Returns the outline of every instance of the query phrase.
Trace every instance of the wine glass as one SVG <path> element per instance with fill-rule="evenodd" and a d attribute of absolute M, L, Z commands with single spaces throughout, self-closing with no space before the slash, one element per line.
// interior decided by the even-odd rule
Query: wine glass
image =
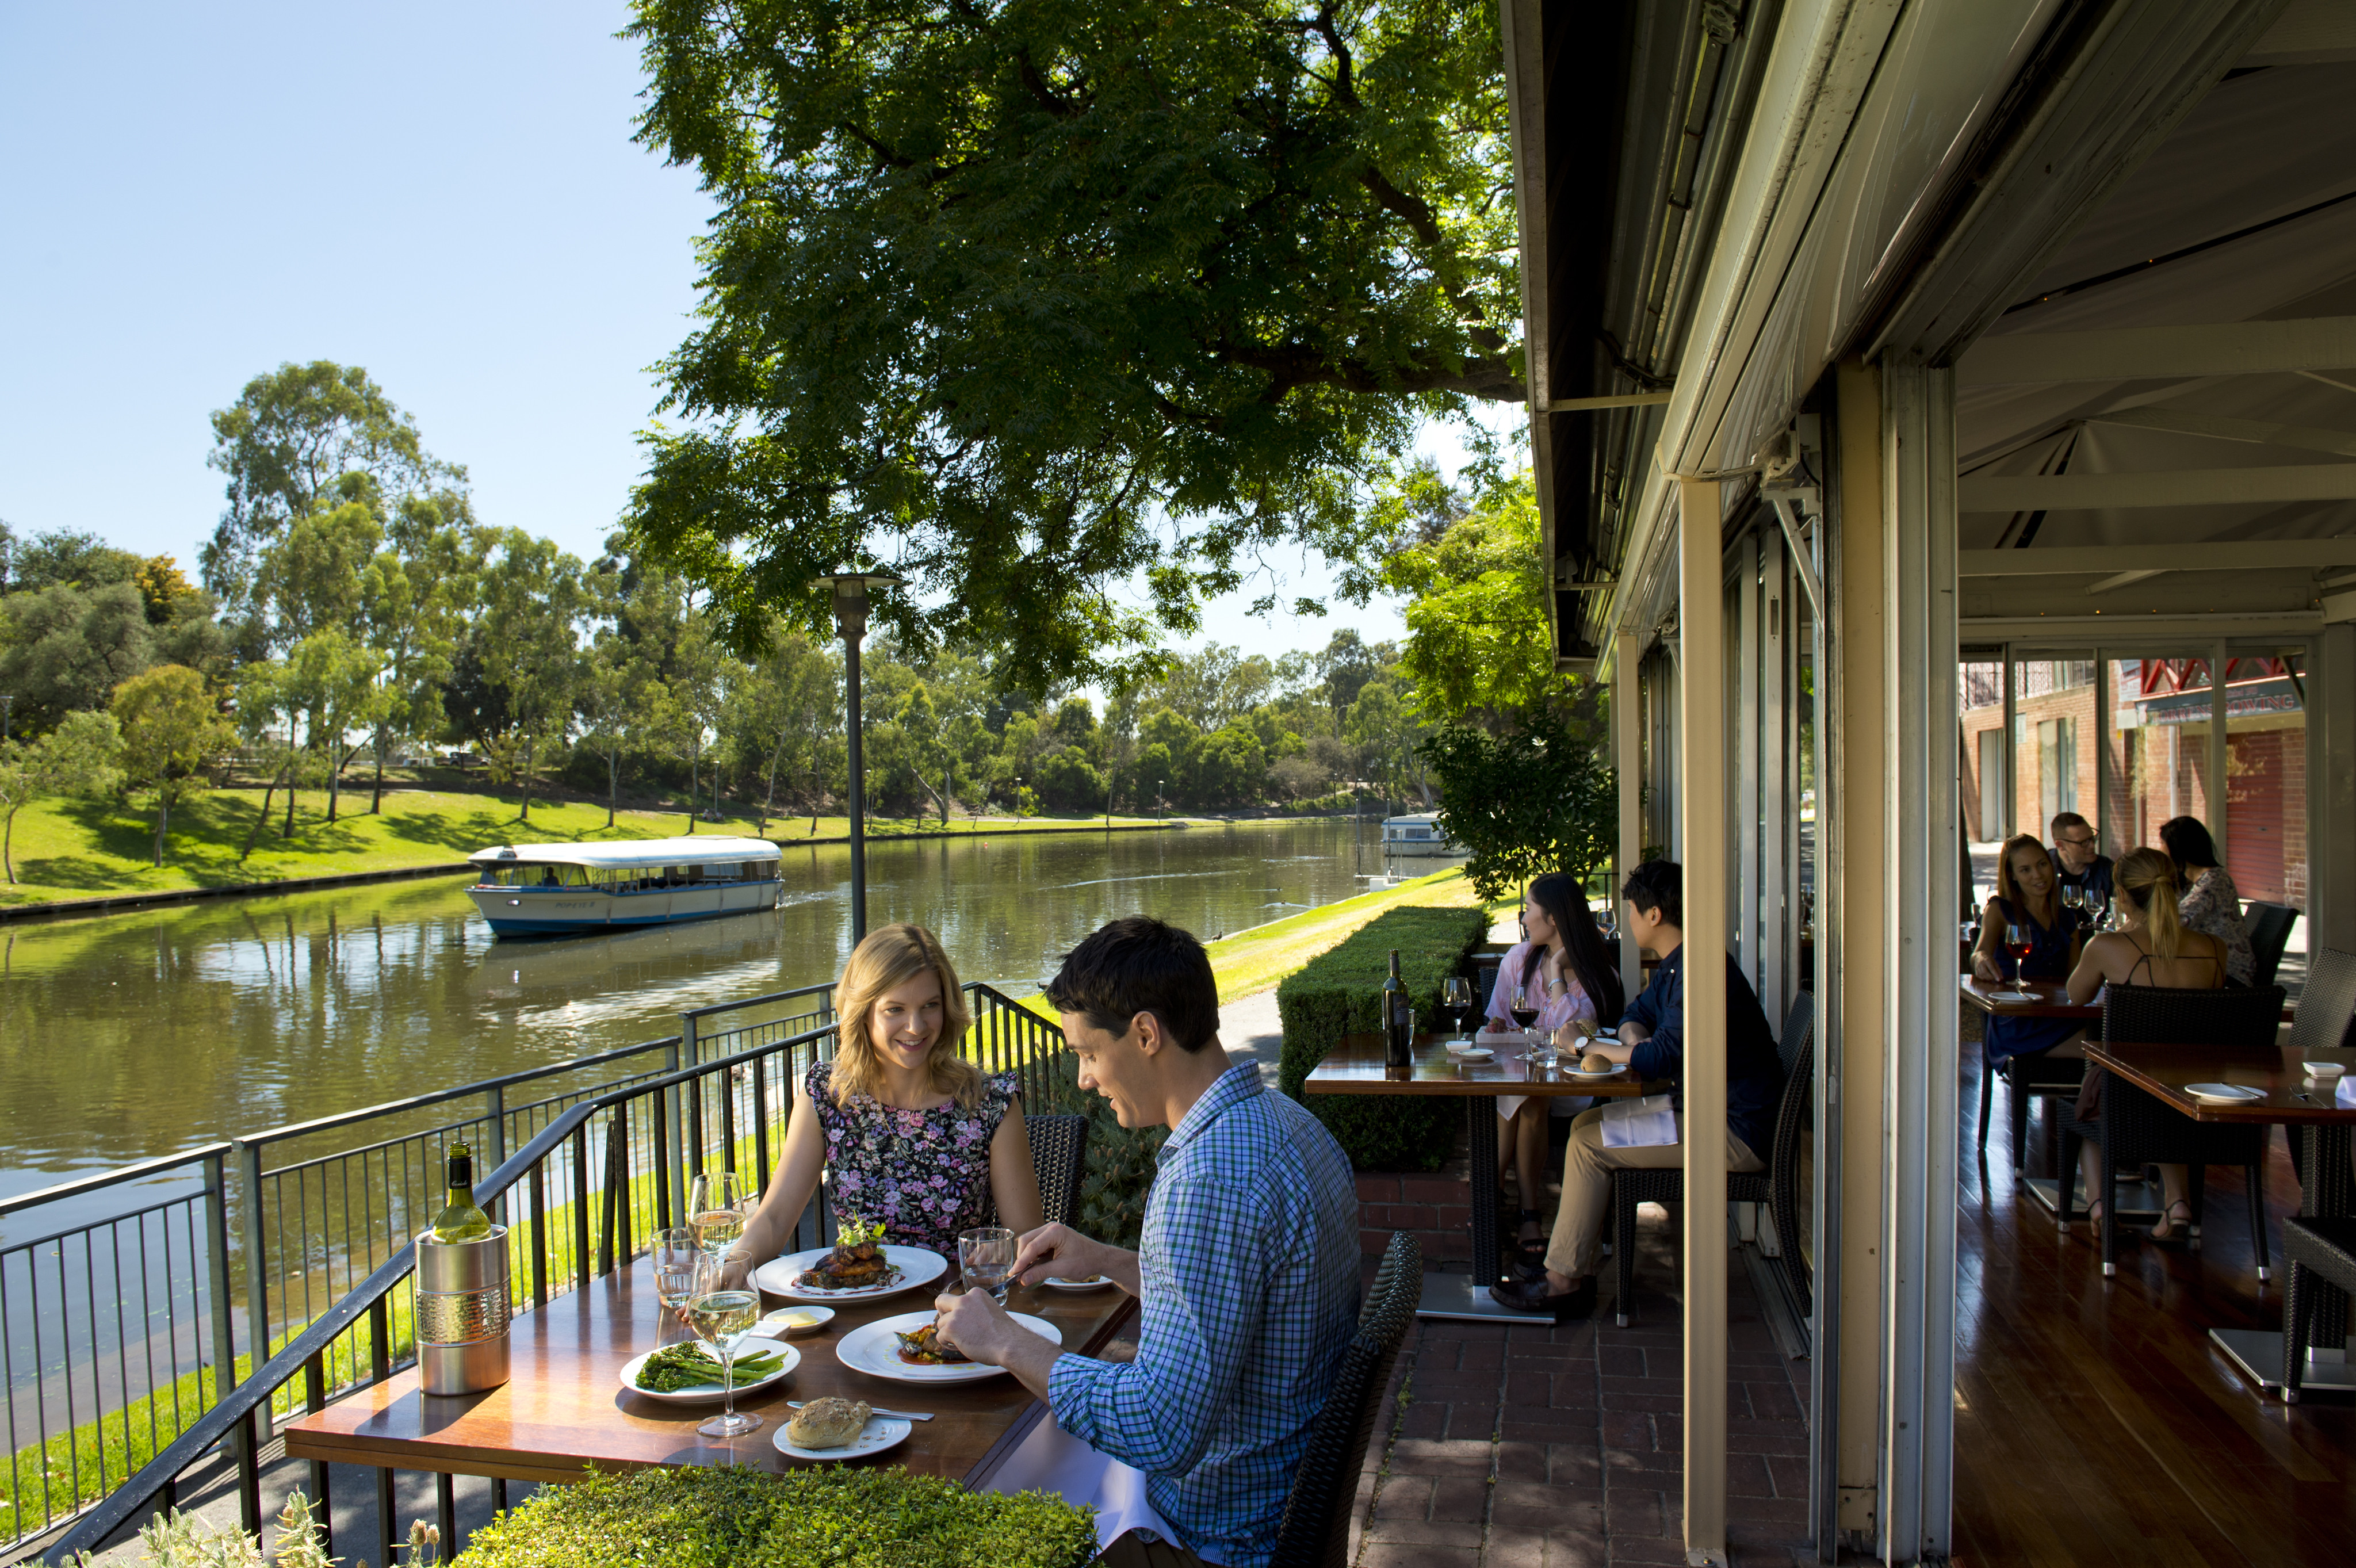
<path fill-rule="evenodd" d="M 734 1361 L 737 1351 L 761 1316 L 759 1294 L 755 1289 L 721 1289 L 723 1263 L 717 1256 L 707 1256 L 701 1266 L 696 1289 L 686 1303 L 689 1326 L 709 1345 L 723 1367 L 723 1412 L 696 1428 L 702 1436 L 730 1438 L 756 1429 L 764 1423 L 760 1415 L 736 1412 L 734 1408 Z"/>
<path fill-rule="evenodd" d="M 2034 994 L 2026 990 L 2025 968 L 2035 946 L 2034 930 L 2026 922 L 2012 922 L 2007 926 L 2006 947 L 2015 960 L 2014 1000 L 2027 1002 L 2035 1000 Z"/>
<path fill-rule="evenodd" d="M 1443 980 L 1440 999 L 1442 1007 L 1450 1012 L 1456 1019 L 1458 1038 L 1451 1044 L 1468 1047 L 1472 1042 L 1465 1031 L 1474 1011 L 1473 993 L 1470 978 L 1451 973 Z"/>
<path fill-rule="evenodd" d="M 689 1222 L 701 1249 L 717 1258 L 742 1238 L 751 1202 L 750 1187 L 734 1170 L 699 1172 L 691 1183 L 688 1206 Z"/>
<path fill-rule="evenodd" d="M 1526 989 L 1523 982 L 1516 980 L 1512 985 L 1509 1006 L 1509 1013 L 1517 1027 L 1524 1034 L 1526 1047 L 1529 1042 L 1529 1031 L 1537 1019 L 1539 1012 L 1537 996 Z"/>
<path fill-rule="evenodd" d="M 687 1302 L 697 1291 L 699 1271 L 709 1256 L 698 1243 L 695 1232 L 690 1228 L 677 1227 L 657 1230 L 649 1240 L 649 1255 L 659 1297 L 663 1306 L 674 1313 L 685 1324 Z"/>
<path fill-rule="evenodd" d="M 1005 1227 L 984 1227 L 961 1231 L 958 1240 L 958 1253 L 964 1282 L 968 1289 L 987 1291 L 999 1304 L 1004 1305 L 1017 1250 L 1016 1233 Z"/>

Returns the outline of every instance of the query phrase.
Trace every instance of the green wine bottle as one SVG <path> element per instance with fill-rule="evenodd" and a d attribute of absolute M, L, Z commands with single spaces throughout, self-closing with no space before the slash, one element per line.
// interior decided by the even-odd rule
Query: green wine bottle
<path fill-rule="evenodd" d="M 493 1221 L 477 1203 L 473 1195 L 472 1155 L 469 1146 L 461 1142 L 449 1146 L 446 1165 L 447 1202 L 435 1219 L 432 1232 L 438 1242 L 452 1243 L 476 1240 L 489 1234 Z"/>

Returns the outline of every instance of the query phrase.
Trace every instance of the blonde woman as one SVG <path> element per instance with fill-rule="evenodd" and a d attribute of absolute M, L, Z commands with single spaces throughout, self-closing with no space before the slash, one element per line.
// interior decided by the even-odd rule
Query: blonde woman
<path fill-rule="evenodd" d="M 885 1242 L 936 1251 L 955 1263 L 958 1232 L 979 1226 L 994 1198 L 1000 1223 L 1023 1234 L 1043 1224 L 1043 1207 L 1012 1073 L 989 1078 L 959 1053 L 970 1019 L 955 972 L 937 939 L 921 926 L 896 924 L 878 929 L 858 944 L 834 993 L 841 1034 L 836 1057 L 812 1064 L 798 1085 L 781 1159 L 756 1214 L 728 1257 L 730 1281 L 741 1284 L 755 1265 L 782 1254 L 825 1169 L 831 1171 L 834 1211 L 884 1223 Z"/>
<path fill-rule="evenodd" d="M 2067 986 L 2072 1002 L 2090 1004 L 2109 983 L 2180 989 L 2216 989 L 2225 984 L 2228 949 L 2222 940 L 2185 927 L 2179 909 L 2176 865 L 2169 854 L 2145 846 L 2129 852 L 2115 866 L 2115 886 L 2121 929 L 2089 940 Z M 2172 1240 L 2190 1220 L 2185 1165 L 2161 1165 L 2165 1213 L 2150 1233 L 2155 1240 Z M 2100 1226 L 2103 1186 L 2099 1148 L 2088 1142 L 2082 1156 L 2090 1220 Z M 2074 1043 L 2056 1055 L 2081 1055 Z"/>

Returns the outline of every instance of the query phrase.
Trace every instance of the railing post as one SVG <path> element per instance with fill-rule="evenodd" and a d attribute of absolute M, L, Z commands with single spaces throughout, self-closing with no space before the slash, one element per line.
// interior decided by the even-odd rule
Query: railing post
<path fill-rule="evenodd" d="M 661 1217 L 667 1227 L 685 1224 L 688 1160 L 680 1088 L 675 1085 L 662 1090 L 662 1133 L 667 1135 L 669 1157 L 659 1178 L 666 1189 L 668 1212 Z M 674 1074 L 681 1069 L 681 1045 L 675 1043 L 668 1047 L 666 1071 Z"/>
<path fill-rule="evenodd" d="M 329 1496 L 330 1466 L 325 1460 L 307 1460 L 308 1477 L 321 1535 L 323 1555 L 332 1552 L 333 1512 Z M 324 1351 L 308 1359 L 305 1364 L 305 1406 L 306 1413 L 316 1414 L 323 1411 L 327 1405 L 324 1356 Z"/>
<path fill-rule="evenodd" d="M 219 1403 L 241 1380 L 237 1376 L 227 1205 L 227 1172 L 225 1157 L 216 1153 L 204 1160 L 205 1208 L 209 1258 L 208 1272 L 213 1324 L 214 1377 L 211 1403 Z M 255 1472 L 250 1423 L 241 1422 L 231 1428 L 229 1437 L 230 1452 L 241 1477 Z"/>
<path fill-rule="evenodd" d="M 246 1255 L 248 1340 L 252 1367 L 258 1369 L 269 1359 L 271 1332 L 267 1264 L 262 1186 L 262 1147 L 241 1140 L 232 1142 L 240 1167 Z M 255 1431 L 250 1441 L 258 1444 L 268 1441 L 269 1408 L 266 1402 L 256 1411 Z M 259 1529 L 258 1520 L 247 1528 Z"/>
<path fill-rule="evenodd" d="M 504 1085 L 494 1083 L 487 1091 L 489 1155 L 482 1169 L 493 1170 L 505 1162 L 508 1153 L 508 1145 L 504 1102 Z M 505 1224 L 506 1209 L 505 1194 L 495 1200 L 493 1219 Z"/>

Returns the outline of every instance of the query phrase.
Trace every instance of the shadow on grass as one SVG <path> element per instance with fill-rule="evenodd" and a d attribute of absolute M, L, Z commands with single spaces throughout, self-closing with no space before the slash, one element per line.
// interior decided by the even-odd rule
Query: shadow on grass
<path fill-rule="evenodd" d="M 19 881 L 45 886 L 90 890 L 94 896 L 123 890 L 138 890 L 152 886 L 151 869 L 143 854 L 137 865 L 113 865 L 86 856 L 59 855 L 36 858 L 16 857 L 16 865 Z"/>

